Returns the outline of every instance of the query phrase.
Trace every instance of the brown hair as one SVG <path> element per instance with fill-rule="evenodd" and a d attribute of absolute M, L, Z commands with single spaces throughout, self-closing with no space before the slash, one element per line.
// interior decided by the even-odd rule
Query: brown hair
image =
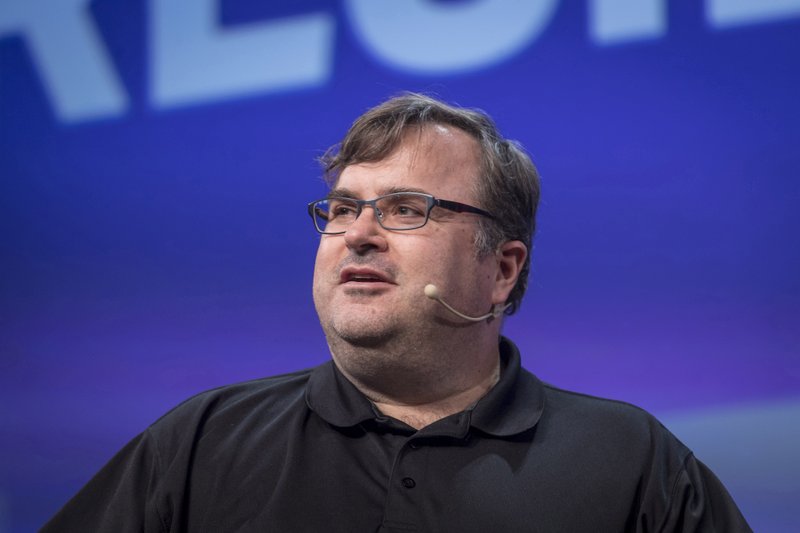
<path fill-rule="evenodd" d="M 490 116 L 481 111 L 452 106 L 430 97 L 414 93 L 407 93 L 390 99 L 366 112 L 354 122 L 341 143 L 329 149 L 321 159 L 325 178 L 329 185 L 334 185 L 345 167 L 355 164 L 380 161 L 386 158 L 398 147 L 409 128 L 440 124 L 458 128 L 475 138 L 480 147 L 481 174 L 477 184 L 477 192 L 481 207 L 494 215 L 494 219 L 481 217 L 475 239 L 476 249 L 479 255 L 493 254 L 501 243 L 512 240 L 519 240 L 527 246 L 528 254 L 516 284 L 509 296 L 507 314 L 513 314 L 518 308 L 526 289 L 530 266 L 530 259 L 540 187 L 537 170 L 529 157 L 518 143 L 502 138 Z"/>

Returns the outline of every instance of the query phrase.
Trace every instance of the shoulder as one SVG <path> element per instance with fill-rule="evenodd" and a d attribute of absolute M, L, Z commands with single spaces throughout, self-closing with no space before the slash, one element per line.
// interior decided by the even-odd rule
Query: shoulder
<path fill-rule="evenodd" d="M 584 486 L 590 500 L 607 503 L 609 497 L 615 497 L 624 505 L 630 505 L 629 523 L 635 521 L 638 530 L 657 531 L 751 531 L 724 487 L 708 468 L 695 458 L 691 451 L 651 414 L 632 404 L 564 390 L 545 384 L 543 390 L 545 397 L 545 408 L 534 438 L 542 443 L 554 465 L 569 465 L 571 480 L 581 479 L 572 486 Z M 601 493 L 593 493 L 599 486 Z"/>
<path fill-rule="evenodd" d="M 191 410 L 201 406 L 212 406 L 216 409 L 223 409 L 237 406 L 242 403 L 258 402 L 266 400 L 279 404 L 292 400 L 293 396 L 302 393 L 314 369 L 307 369 L 299 371 L 226 385 L 205 391 L 189 398 L 174 408 L 173 411 Z"/>
<path fill-rule="evenodd" d="M 574 417 L 587 418 L 598 423 L 619 423 L 650 424 L 657 421 L 650 413 L 635 405 L 622 401 L 598 397 L 582 393 L 562 389 L 543 382 L 543 387 L 548 409 L 554 415 L 568 415 Z"/>
<path fill-rule="evenodd" d="M 223 430 L 234 433 L 272 422 L 283 417 L 301 414 L 306 410 L 305 393 L 307 383 L 315 369 L 308 369 L 300 371 L 223 386 L 202 392 L 187 399 L 169 411 L 150 426 L 147 431 L 158 441 L 168 441 L 194 434 L 194 438 L 198 438 L 210 432 Z"/>
<path fill-rule="evenodd" d="M 690 456 L 691 451 L 685 446 L 653 415 L 641 408 L 626 402 L 602 398 L 561 389 L 544 383 L 545 405 L 544 413 L 541 421 L 542 429 L 562 438 L 591 444 L 593 448 L 627 456 L 627 460 L 634 460 L 638 457 L 643 461 L 652 461 L 655 456 L 668 457 L 672 467 L 677 469 Z"/>

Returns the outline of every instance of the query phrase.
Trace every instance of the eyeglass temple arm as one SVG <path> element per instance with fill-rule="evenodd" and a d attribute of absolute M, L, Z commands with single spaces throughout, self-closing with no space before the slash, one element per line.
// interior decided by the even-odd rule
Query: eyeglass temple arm
<path fill-rule="evenodd" d="M 466 212 L 477 214 L 493 219 L 496 218 L 488 212 L 478 208 L 461 203 L 447 200 L 435 199 L 435 204 L 442 208 L 461 213 Z"/>

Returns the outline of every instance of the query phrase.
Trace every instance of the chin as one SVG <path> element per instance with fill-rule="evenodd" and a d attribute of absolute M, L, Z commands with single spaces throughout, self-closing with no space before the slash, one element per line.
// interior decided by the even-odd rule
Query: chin
<path fill-rule="evenodd" d="M 374 317 L 367 319 L 350 315 L 339 320 L 335 319 L 329 322 L 329 327 L 324 328 L 326 335 L 330 341 L 337 339 L 355 347 L 368 348 L 379 348 L 394 338 L 397 332 L 397 324 L 386 316 L 381 319 Z"/>

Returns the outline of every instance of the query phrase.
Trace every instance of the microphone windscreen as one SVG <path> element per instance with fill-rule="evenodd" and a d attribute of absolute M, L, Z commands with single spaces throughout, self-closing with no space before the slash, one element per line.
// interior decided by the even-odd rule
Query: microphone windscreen
<path fill-rule="evenodd" d="M 427 297 L 431 299 L 437 299 L 439 296 L 438 288 L 434 285 L 433 284 L 429 284 L 424 287 L 424 292 Z"/>

